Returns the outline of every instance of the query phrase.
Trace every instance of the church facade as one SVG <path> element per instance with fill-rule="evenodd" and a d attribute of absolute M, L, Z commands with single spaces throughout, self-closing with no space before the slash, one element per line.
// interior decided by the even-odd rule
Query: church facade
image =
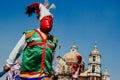
<path fill-rule="evenodd" d="M 58 70 L 58 80 L 110 80 L 110 75 L 107 70 L 107 68 L 103 73 L 101 70 L 101 55 L 97 48 L 96 44 L 95 44 L 92 51 L 90 51 L 89 55 L 88 68 L 85 68 L 85 63 L 83 57 L 82 58 L 81 62 L 79 63 L 76 57 L 76 54 L 78 57 L 78 55 L 82 56 L 80 55 L 82 54 L 78 53 L 78 49 L 77 46 L 73 45 L 71 48 L 69 53 L 67 53 L 62 57 L 58 56 L 57 58 Z"/>

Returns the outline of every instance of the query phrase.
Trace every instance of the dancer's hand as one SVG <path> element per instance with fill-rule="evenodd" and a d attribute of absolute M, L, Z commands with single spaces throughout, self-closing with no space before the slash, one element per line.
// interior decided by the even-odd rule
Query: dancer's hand
<path fill-rule="evenodd" d="M 3 70 L 7 72 L 8 71 L 10 70 L 10 66 L 9 68 L 6 64 L 3 68 Z"/>

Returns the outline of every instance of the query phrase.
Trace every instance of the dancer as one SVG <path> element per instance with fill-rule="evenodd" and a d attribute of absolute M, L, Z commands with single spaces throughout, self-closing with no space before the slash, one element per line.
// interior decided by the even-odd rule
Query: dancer
<path fill-rule="evenodd" d="M 37 19 L 40 20 L 39 28 L 31 30 L 25 31 L 22 37 L 17 44 L 10 54 L 8 59 L 7 60 L 7 64 L 3 67 L 5 72 L 9 71 L 9 70 L 11 66 L 18 58 L 22 53 L 22 60 L 20 70 L 20 76 L 21 80 L 51 80 L 51 78 L 50 78 L 53 71 L 52 67 L 52 63 L 54 55 L 54 52 L 57 45 L 58 41 L 54 36 L 50 34 L 51 29 L 52 31 L 53 21 L 53 16 L 50 12 L 50 9 L 55 7 L 53 4 L 48 10 L 48 4 L 44 4 L 44 5 L 38 2 L 32 4 L 28 6 L 27 5 L 26 14 L 31 17 L 32 13 L 36 13 L 37 15 Z M 46 1 L 48 0 L 44 0 Z"/>

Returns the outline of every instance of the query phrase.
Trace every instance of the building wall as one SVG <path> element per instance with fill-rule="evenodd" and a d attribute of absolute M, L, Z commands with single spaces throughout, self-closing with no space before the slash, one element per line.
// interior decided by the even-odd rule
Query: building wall
<path fill-rule="evenodd" d="M 88 80 L 88 77 L 80 77 L 79 75 L 78 80 Z"/>

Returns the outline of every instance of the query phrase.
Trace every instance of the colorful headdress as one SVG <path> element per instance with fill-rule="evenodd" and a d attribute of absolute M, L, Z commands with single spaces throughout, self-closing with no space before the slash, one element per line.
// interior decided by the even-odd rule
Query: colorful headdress
<path fill-rule="evenodd" d="M 27 5 L 26 13 L 29 17 L 30 16 L 34 13 L 38 14 L 37 15 L 37 19 L 41 20 L 43 17 L 48 16 L 54 16 L 50 13 L 50 9 L 54 9 L 56 6 L 54 4 L 50 4 L 52 5 L 48 8 L 48 0 L 45 0 L 45 2 L 46 3 L 42 4 L 38 2 L 32 4 L 28 6 Z"/>

